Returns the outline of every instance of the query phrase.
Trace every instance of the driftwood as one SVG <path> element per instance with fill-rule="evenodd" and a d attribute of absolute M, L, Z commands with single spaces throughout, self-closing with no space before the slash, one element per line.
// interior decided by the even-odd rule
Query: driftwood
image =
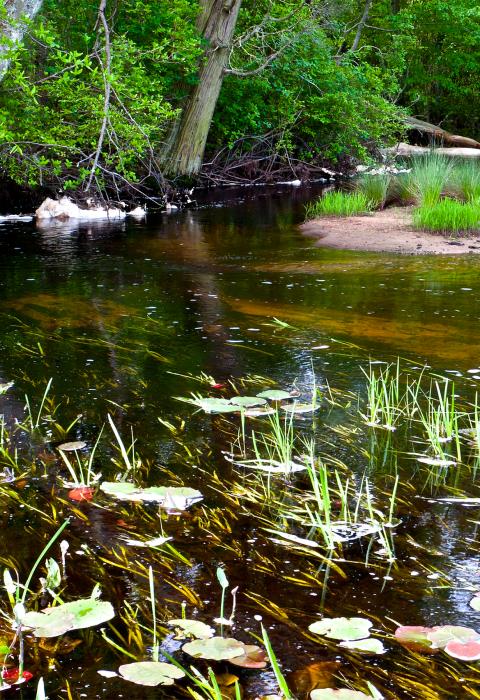
<path fill-rule="evenodd" d="M 470 138 L 458 135 L 454 135 L 438 126 L 429 123 L 412 117 L 406 117 L 404 121 L 409 129 L 413 131 L 417 131 L 423 134 L 429 135 L 433 141 L 439 142 L 448 146 L 465 148 L 480 149 L 480 142 Z"/>
<path fill-rule="evenodd" d="M 404 143 L 400 143 L 393 147 L 382 149 L 381 153 L 386 156 L 422 156 L 432 152 L 432 149 L 428 147 L 416 146 Z M 434 149 L 435 153 L 455 158 L 480 158 L 480 149 L 472 148 L 439 147 Z"/>

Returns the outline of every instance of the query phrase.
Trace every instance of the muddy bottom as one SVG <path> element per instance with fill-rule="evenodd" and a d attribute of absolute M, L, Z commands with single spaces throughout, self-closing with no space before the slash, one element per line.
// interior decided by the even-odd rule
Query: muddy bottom
<path fill-rule="evenodd" d="M 477 235 L 470 237 L 452 237 L 415 230 L 412 225 L 411 208 L 398 208 L 394 207 L 368 215 L 351 216 L 347 218 L 335 217 L 322 217 L 302 224 L 300 228 L 304 234 L 318 239 L 317 245 L 323 247 L 380 252 L 392 252 L 410 255 L 427 254 L 443 254 L 454 255 L 480 252 L 480 239 Z"/>

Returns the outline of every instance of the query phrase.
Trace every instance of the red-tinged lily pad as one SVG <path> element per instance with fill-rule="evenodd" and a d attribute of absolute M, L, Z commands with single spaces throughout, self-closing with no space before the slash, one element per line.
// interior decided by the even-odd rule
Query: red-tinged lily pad
<path fill-rule="evenodd" d="M 244 645 L 245 653 L 241 656 L 237 656 L 229 660 L 229 663 L 240 667 L 252 669 L 262 669 L 266 667 L 267 663 L 266 658 L 267 660 L 266 651 L 255 645 Z"/>
<path fill-rule="evenodd" d="M 27 670 L 23 671 L 21 678 L 20 676 L 18 667 L 13 667 L 6 669 L 2 672 L 2 679 L 9 684 L 17 684 L 27 682 L 33 678 L 33 674 Z"/>
<path fill-rule="evenodd" d="M 68 499 L 79 502 L 84 501 L 91 501 L 93 498 L 95 490 L 91 487 L 82 486 L 84 487 L 79 487 L 72 489 L 68 492 Z"/>
<path fill-rule="evenodd" d="M 333 689 L 330 688 L 324 689 L 313 690 L 310 696 L 311 700 L 372 700 L 372 696 L 359 691 L 357 691 L 345 688 L 341 689 Z"/>
<path fill-rule="evenodd" d="M 395 638 L 401 645 L 410 650 L 415 652 L 436 653 L 436 649 L 432 648 L 432 644 L 427 635 L 434 630 L 433 628 L 422 626 L 400 626 L 395 631 Z"/>
<path fill-rule="evenodd" d="M 434 627 L 427 635 L 428 640 L 430 641 L 433 648 L 438 648 L 443 649 L 451 642 L 467 643 L 473 641 L 480 640 L 480 636 L 474 629 L 461 626 L 447 625 Z"/>
<path fill-rule="evenodd" d="M 451 641 L 445 646 L 444 651 L 450 656 L 459 660 L 469 662 L 480 660 L 480 641 L 474 640 L 465 642 Z"/>

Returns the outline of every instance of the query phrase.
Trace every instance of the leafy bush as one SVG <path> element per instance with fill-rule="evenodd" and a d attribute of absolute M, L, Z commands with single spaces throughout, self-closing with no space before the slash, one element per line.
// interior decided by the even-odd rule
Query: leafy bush
<path fill-rule="evenodd" d="M 445 198 L 433 205 L 424 204 L 414 211 L 413 219 L 414 227 L 436 232 L 453 233 L 457 233 L 474 230 L 480 228 L 480 201 L 465 203 L 449 198 Z"/>
<path fill-rule="evenodd" d="M 376 205 L 366 197 L 368 196 L 361 192 L 355 192 L 347 193 L 339 191 L 329 191 L 315 202 L 306 206 L 306 218 L 309 219 L 319 216 L 336 216 L 340 217 L 366 213 L 374 209 Z"/>

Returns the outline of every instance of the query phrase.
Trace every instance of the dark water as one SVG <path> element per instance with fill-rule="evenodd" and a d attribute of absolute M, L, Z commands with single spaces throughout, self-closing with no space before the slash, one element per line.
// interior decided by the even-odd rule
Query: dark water
<path fill-rule="evenodd" d="M 206 388 L 190 377 L 205 373 L 221 384 L 255 374 L 306 391 L 315 379 L 347 391 L 363 391 L 364 377 L 360 368 L 372 360 L 393 361 L 399 356 L 410 366 L 429 366 L 429 372 L 456 378 L 461 395 L 473 399 L 480 371 L 480 290 L 478 257 L 407 257 L 320 249 L 302 236 L 295 225 L 303 219 L 303 201 L 313 194 L 287 190 L 187 211 L 149 217 L 146 222 L 37 229 L 33 224 L 0 225 L 0 382 L 16 382 L 0 402 L 8 426 L 24 418 L 24 394 L 36 408 L 50 379 L 49 409 L 62 427 L 81 416 L 67 436 L 93 443 L 109 412 L 127 441 L 132 430 L 150 483 L 156 483 L 161 465 L 190 485 L 200 488 L 206 477 L 193 466 L 219 472 L 223 489 L 229 491 L 229 474 L 220 453 L 229 441 L 214 419 L 201 417 L 175 398 Z M 178 548 L 193 565 L 158 563 L 157 596 L 172 616 L 179 617 L 184 594 L 171 581 L 187 584 L 202 599 L 202 620 L 219 614 L 214 567 L 224 564 L 232 585 L 240 585 L 239 626 L 254 628 L 253 614 L 261 613 L 268 622 L 272 640 L 286 671 L 317 661 L 343 660 L 343 675 L 353 683 L 368 677 L 390 697 L 441 698 L 480 697 L 479 681 L 472 669 L 443 656 L 417 662 L 391 644 L 385 657 L 344 658 L 300 634 L 322 609 L 330 616 L 363 614 L 372 618 L 379 630 L 386 618 L 400 624 L 454 624 L 479 627 L 478 615 L 467 604 L 480 581 L 480 564 L 476 538 L 478 510 L 430 503 L 424 475 L 417 476 L 402 451 L 393 451 L 379 468 L 378 444 L 374 466 L 383 485 L 391 483 L 391 461 L 398 458 L 402 476 L 397 553 L 396 571 L 363 567 L 364 551 L 359 551 L 346 579 L 321 570 L 317 560 L 286 554 L 263 542 L 257 545 L 259 525 L 211 490 L 206 503 L 216 515 L 167 523 Z M 22 454 L 32 455 L 32 477 L 27 477 L 22 498 L 59 521 L 73 512 L 69 538 L 75 575 L 69 581 L 68 594 L 87 597 L 95 581 L 100 581 L 106 599 L 144 604 L 149 587 L 135 557 L 123 563 L 107 551 L 115 545 L 119 521 L 155 534 L 154 516 L 127 504 L 121 514 L 84 503 L 76 510 L 55 489 L 50 446 L 62 438 L 52 420 L 42 438 L 15 437 Z M 86 632 L 81 647 L 57 659 L 47 676 L 45 659 L 38 661 L 52 697 L 158 697 L 160 693 L 100 678 L 95 671 L 125 662 L 91 632 Z M 0 551 L 6 566 L 17 565 L 23 578 L 46 540 L 41 518 L 6 493 L 2 496 L 4 536 Z M 354 438 L 351 450 L 319 424 L 317 434 L 340 457 L 359 470 L 367 465 L 371 438 L 363 433 Z M 169 422 L 186 419 L 186 438 L 191 454 L 184 453 L 158 418 Z M 269 670 L 246 682 L 249 698 L 275 687 Z M 73 554 L 84 542 L 92 548 L 85 565 Z M 450 495 L 462 484 L 455 479 L 443 483 Z M 480 495 L 470 474 L 466 479 L 470 496 Z M 334 410 L 325 422 L 334 427 L 338 419 Z M 108 472 L 111 454 L 100 451 Z M 149 565 L 144 550 L 137 560 Z M 230 524 L 222 533 L 221 516 Z M 202 530 L 210 542 L 199 543 Z"/>

